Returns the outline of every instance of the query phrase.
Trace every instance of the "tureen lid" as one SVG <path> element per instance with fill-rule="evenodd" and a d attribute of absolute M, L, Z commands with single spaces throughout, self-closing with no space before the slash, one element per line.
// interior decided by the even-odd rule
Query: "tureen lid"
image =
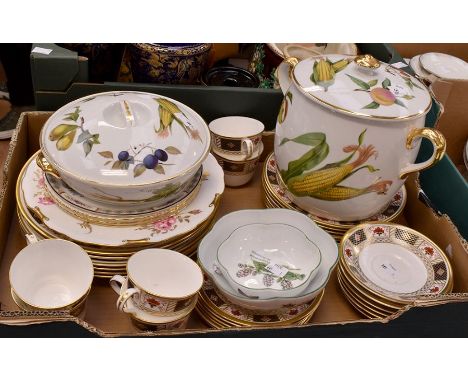
<path fill-rule="evenodd" d="M 200 165 L 209 152 L 210 138 L 208 127 L 202 118 L 194 111 L 178 101 L 152 93 L 120 91 L 95 94 L 74 101 L 62 107 L 49 118 L 41 132 L 40 143 L 43 154 L 54 168 L 84 180 L 101 184 L 121 186 L 151 184 L 180 176 Z"/>
<path fill-rule="evenodd" d="M 362 117 L 389 119 L 402 119 L 414 117 L 425 113 L 429 110 L 431 103 L 431 97 L 428 90 L 419 80 L 400 69 L 377 60 L 371 56 L 324 55 L 303 60 L 296 65 L 293 72 L 294 81 L 304 93 L 328 107 L 343 112 Z"/>

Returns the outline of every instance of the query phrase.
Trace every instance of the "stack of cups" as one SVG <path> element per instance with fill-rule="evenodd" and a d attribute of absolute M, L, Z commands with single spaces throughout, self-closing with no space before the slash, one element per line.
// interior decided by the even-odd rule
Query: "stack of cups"
<path fill-rule="evenodd" d="M 138 327 L 142 329 L 160 330 L 177 329 L 185 328 L 190 315 L 197 302 L 198 294 L 203 282 L 203 276 L 200 267 L 192 260 L 180 253 L 170 250 L 153 248 L 140 251 L 131 256 L 127 264 L 127 276 L 115 275 L 110 281 L 110 285 L 119 296 L 116 303 L 117 308 L 121 311 L 130 314 L 131 318 Z"/>
<path fill-rule="evenodd" d="M 264 128 L 263 123 L 255 119 L 246 117 L 236 116 L 229 116 L 213 120 L 209 125 L 211 136 L 211 149 L 212 153 L 224 171 L 226 185 L 232 187 L 239 187 L 249 182 L 252 178 L 257 164 L 263 151 L 262 135 Z"/>

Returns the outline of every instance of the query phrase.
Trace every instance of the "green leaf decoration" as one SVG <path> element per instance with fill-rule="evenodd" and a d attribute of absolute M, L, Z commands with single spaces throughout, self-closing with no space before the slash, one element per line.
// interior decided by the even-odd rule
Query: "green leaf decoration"
<path fill-rule="evenodd" d="M 291 104 L 292 103 L 293 95 L 292 93 L 288 91 L 286 94 L 286 96 L 289 100 Z"/>
<path fill-rule="evenodd" d="M 363 107 L 363 109 L 375 109 L 379 108 L 380 105 L 376 102 L 371 102 L 371 103 Z"/>
<path fill-rule="evenodd" d="M 373 80 L 372 80 L 366 83 L 370 86 L 368 87 L 371 87 L 375 86 L 378 82 L 378 81 L 379 80 L 375 79 Z"/>
<path fill-rule="evenodd" d="M 95 144 L 100 144 L 99 138 L 99 134 L 93 134 L 91 138 L 91 141 Z"/>
<path fill-rule="evenodd" d="M 395 104 L 396 104 L 402 107 L 407 108 L 407 107 L 401 100 L 397 99 L 395 100 Z"/>
<path fill-rule="evenodd" d="M 183 153 L 180 150 L 173 146 L 169 146 L 164 149 L 168 154 L 174 155 L 178 155 Z"/>
<path fill-rule="evenodd" d="M 293 139 L 285 138 L 281 141 L 280 146 L 286 143 L 291 141 L 293 142 L 311 146 L 315 146 L 320 144 L 324 142 L 326 139 L 326 135 L 323 133 L 307 133 L 302 135 L 301 135 L 294 138 Z"/>
<path fill-rule="evenodd" d="M 401 98 L 407 99 L 405 100 L 410 100 L 416 97 L 411 95 L 406 94 L 407 95 L 405 95 Z"/>
<path fill-rule="evenodd" d="M 368 129 L 366 129 L 362 131 L 358 138 L 358 142 L 359 146 L 361 146 L 364 140 L 365 134 L 367 130 Z"/>
<path fill-rule="evenodd" d="M 420 88 L 418 89 L 424 90 L 422 87 L 411 81 L 413 80 L 409 79 L 408 81 L 415 87 Z"/>
<path fill-rule="evenodd" d="M 85 153 L 85 157 L 86 156 L 91 152 L 93 144 L 92 141 L 88 140 L 87 140 L 83 142 L 83 149 Z"/>
<path fill-rule="evenodd" d="M 165 171 L 162 165 L 158 164 L 154 169 L 155 172 L 159 174 L 165 174 Z"/>
<path fill-rule="evenodd" d="M 77 125 L 65 124 L 61 124 L 52 129 L 52 130 L 49 134 L 49 140 L 54 141 L 55 141 L 61 138 L 65 135 L 72 131 L 77 129 L 78 127 Z"/>
<path fill-rule="evenodd" d="M 121 169 L 126 170 L 128 169 L 130 164 L 129 163 L 128 161 L 121 161 L 120 166 Z"/>
<path fill-rule="evenodd" d="M 318 145 L 307 152 L 298 159 L 288 163 L 288 168 L 286 171 L 282 171 L 281 174 L 284 182 L 288 182 L 291 178 L 302 175 L 306 171 L 311 169 L 315 167 L 319 164 L 328 156 L 329 152 L 329 145 L 325 142 L 321 143 L 323 144 Z"/>
<path fill-rule="evenodd" d="M 122 161 L 118 160 L 114 162 L 112 166 L 112 169 L 116 170 L 121 169 L 121 167 Z"/>
<path fill-rule="evenodd" d="M 405 82 L 408 87 L 409 87 L 412 91 L 414 87 L 412 81 L 410 80 L 406 80 Z"/>
<path fill-rule="evenodd" d="M 133 171 L 134 177 L 138 177 L 139 176 L 145 172 L 146 168 L 143 164 L 138 164 L 134 167 Z"/>
<path fill-rule="evenodd" d="M 369 84 L 357 78 L 346 73 L 347 76 L 356 84 L 360 87 L 365 90 L 369 90 L 370 88 Z"/>
<path fill-rule="evenodd" d="M 382 82 L 382 87 L 386 89 L 388 89 L 389 86 L 391 86 L 391 82 L 388 78 L 384 78 L 386 79 Z"/>
<path fill-rule="evenodd" d="M 98 154 L 105 158 L 112 159 L 113 159 L 113 153 L 110 151 L 100 151 L 102 152 L 98 152 Z"/>
<path fill-rule="evenodd" d="M 104 166 L 106 166 L 111 163 L 112 163 L 112 160 L 108 160 L 110 161 L 106 161 L 104 164 Z"/>
<path fill-rule="evenodd" d="M 315 84 L 319 83 L 318 82 L 318 74 L 316 69 L 317 65 L 317 61 L 315 61 L 313 66 L 313 70 L 311 76 L 310 75 L 310 80 Z"/>
<path fill-rule="evenodd" d="M 66 116 L 65 120 L 72 120 L 76 122 L 78 119 L 81 111 L 79 106 L 75 108 L 75 111 L 70 113 L 66 114 L 67 118 Z"/>
<path fill-rule="evenodd" d="M 78 136 L 77 143 L 81 143 L 91 138 L 92 137 L 92 133 L 91 135 L 88 130 L 85 130 Z"/>

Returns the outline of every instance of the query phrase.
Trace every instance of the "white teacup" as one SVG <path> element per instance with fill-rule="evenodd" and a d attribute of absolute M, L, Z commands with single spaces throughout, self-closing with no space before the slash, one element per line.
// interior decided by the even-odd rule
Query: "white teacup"
<path fill-rule="evenodd" d="M 212 150 L 218 154 L 224 156 L 234 156 L 234 160 L 250 159 L 257 152 L 262 141 L 262 134 L 264 130 L 264 126 L 262 122 L 252 118 L 240 116 L 228 116 L 213 120 L 209 125 L 212 139 Z"/>
<path fill-rule="evenodd" d="M 18 253 L 10 267 L 9 278 L 13 295 L 16 303 L 22 310 L 69 310 L 75 314 L 79 314 L 84 307 L 86 298 L 90 290 L 94 275 L 93 266 L 88 254 L 79 246 L 72 242 L 60 239 L 48 239 L 32 242 Z"/>
<path fill-rule="evenodd" d="M 110 281 L 110 285 L 119 296 L 116 304 L 118 309 L 125 312 L 134 314 L 141 310 L 155 316 L 179 316 L 190 313 L 197 299 L 197 294 L 203 283 L 203 277 L 201 269 L 193 260 L 178 252 L 166 249 L 158 249 L 154 248 L 140 251 L 131 256 L 127 264 L 127 277 L 116 275 Z M 131 304 L 126 303 L 131 297 Z"/>

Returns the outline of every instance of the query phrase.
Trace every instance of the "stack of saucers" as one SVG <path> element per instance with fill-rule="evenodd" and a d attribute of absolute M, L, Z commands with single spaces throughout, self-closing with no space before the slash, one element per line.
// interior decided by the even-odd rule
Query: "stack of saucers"
<path fill-rule="evenodd" d="M 243 327 L 265 327 L 303 324 L 309 321 L 320 304 L 328 279 L 338 260 L 337 246 L 334 239 L 303 214 L 285 209 L 271 209 L 267 210 L 243 210 L 231 213 L 220 219 L 200 243 L 198 251 L 198 261 L 205 275 L 205 281 L 199 293 L 199 300 L 196 309 L 201 317 L 210 325 L 216 328 Z"/>
<path fill-rule="evenodd" d="M 262 184 L 264 192 L 264 202 L 267 208 L 285 208 L 303 213 L 315 221 L 317 225 L 326 231 L 338 241 L 340 241 L 343 235 L 351 228 L 358 224 L 366 222 L 390 222 L 397 218 L 403 210 L 406 203 L 407 197 L 406 190 L 404 186 L 395 194 L 391 203 L 381 212 L 362 221 L 333 221 L 307 212 L 292 202 L 288 197 L 280 178 L 277 173 L 277 168 L 274 153 L 271 153 L 265 161 L 262 178 Z"/>
<path fill-rule="evenodd" d="M 25 165 L 18 179 L 16 192 L 19 221 L 25 233 L 34 234 L 38 239 L 61 238 L 75 242 L 87 251 L 93 263 L 95 277 L 109 278 L 118 273 L 125 275 L 128 258 L 137 251 L 151 247 L 171 249 L 189 256 L 194 254 L 201 239 L 211 226 L 224 186 L 223 171 L 210 153 L 210 136 L 208 127 L 201 117 L 188 107 L 176 101 L 155 94 L 135 92 L 110 92 L 89 96 L 70 103 L 53 114 L 43 127 L 40 138 L 41 151 L 33 155 Z"/>
<path fill-rule="evenodd" d="M 450 262 L 442 250 L 428 238 L 416 231 L 404 226 L 389 223 L 360 224 L 346 233 L 340 245 L 340 258 L 338 270 L 338 281 L 345 296 L 352 306 L 365 317 L 375 319 L 387 317 L 415 300 L 433 298 L 441 294 L 450 293 L 453 286 L 453 278 Z"/>

